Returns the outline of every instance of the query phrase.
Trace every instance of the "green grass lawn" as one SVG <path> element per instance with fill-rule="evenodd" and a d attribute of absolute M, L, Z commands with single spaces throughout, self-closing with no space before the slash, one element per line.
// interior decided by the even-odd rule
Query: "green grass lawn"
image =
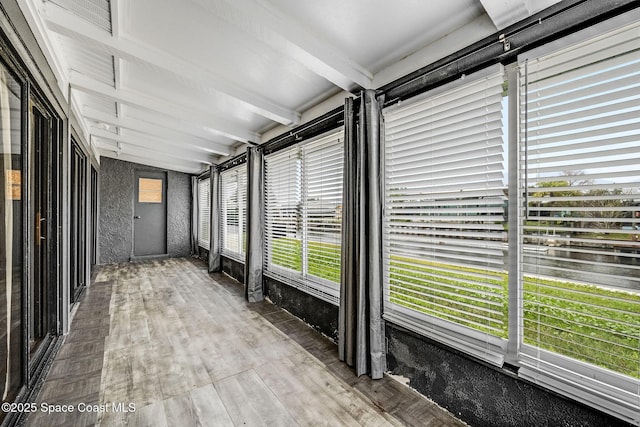
<path fill-rule="evenodd" d="M 300 272 L 302 271 L 302 257 L 301 240 L 289 238 L 279 238 L 273 240 L 270 247 L 271 253 L 271 263 Z"/>
<path fill-rule="evenodd" d="M 551 280 L 524 276 L 524 342 L 560 354 L 590 363 L 636 378 L 640 378 L 640 294 L 613 290 L 562 280 Z M 508 276 L 506 272 L 494 272 L 477 268 L 461 267 L 404 257 L 392 256 L 389 268 L 391 302 L 503 338 L 507 337 Z M 338 283 L 340 276 L 340 246 L 311 242 L 308 249 L 308 273 Z M 292 239 L 277 239 L 272 246 L 272 263 L 299 271 L 302 267 L 301 241 Z"/>
<path fill-rule="evenodd" d="M 506 289 L 505 285 L 506 277 L 505 273 L 492 273 L 478 269 L 455 266 L 403 257 L 393 256 L 389 267 L 390 285 L 390 300 L 395 303 L 447 320 L 504 338 L 507 337 Z"/>
<path fill-rule="evenodd" d="M 316 242 L 309 242 L 308 249 L 308 274 L 337 283 L 340 283 L 340 267 L 341 247 L 338 245 Z M 271 254 L 271 262 L 276 265 L 284 267 L 300 272 L 302 271 L 302 244 L 300 240 L 289 238 L 279 238 L 272 241 Z"/>
<path fill-rule="evenodd" d="M 562 280 L 550 280 L 524 276 L 524 342 L 550 351 L 607 368 L 640 379 L 640 294 L 613 290 Z M 390 268 L 390 298 L 392 302 L 503 338 L 507 338 L 507 303 L 508 277 L 506 272 L 496 273 L 474 268 L 465 268 L 399 257 L 392 257 Z M 485 285 L 477 283 L 477 277 L 485 277 Z"/>

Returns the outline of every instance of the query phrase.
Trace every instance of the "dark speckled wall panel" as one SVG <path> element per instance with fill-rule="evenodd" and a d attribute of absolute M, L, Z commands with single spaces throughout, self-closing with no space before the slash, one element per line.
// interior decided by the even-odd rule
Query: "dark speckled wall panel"
<path fill-rule="evenodd" d="M 221 258 L 221 271 L 241 283 L 244 283 L 244 263 L 241 263 L 233 259 L 223 256 Z"/>
<path fill-rule="evenodd" d="M 164 171 L 161 169 L 155 168 L 110 158 L 102 157 L 100 168 L 100 202 L 99 233 L 99 263 L 103 264 L 123 262 L 129 261 L 132 253 L 133 241 L 133 222 L 134 180 L 135 170 Z M 167 245 L 168 255 L 173 257 L 190 255 L 190 226 L 191 216 L 190 212 L 191 192 L 190 175 L 172 171 L 167 171 Z"/>
<path fill-rule="evenodd" d="M 513 374 L 485 365 L 387 322 L 386 327 L 388 369 L 391 373 L 408 378 L 411 386 L 474 427 L 560 427 L 600 427 L 629 426 L 629 424 L 542 389 L 537 386 L 517 378 Z"/>
<path fill-rule="evenodd" d="M 266 293 L 271 301 L 277 306 L 281 307 L 302 320 L 312 327 L 336 342 L 338 338 L 338 324 L 339 308 L 335 305 L 317 298 L 296 288 L 283 283 L 273 278 L 265 277 L 263 282 L 266 289 Z"/>

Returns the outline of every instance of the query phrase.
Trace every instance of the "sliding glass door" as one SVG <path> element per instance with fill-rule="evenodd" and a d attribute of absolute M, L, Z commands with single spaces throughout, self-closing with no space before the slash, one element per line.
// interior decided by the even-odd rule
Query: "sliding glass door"
<path fill-rule="evenodd" d="M 3 402 L 12 401 L 16 396 L 22 383 L 22 313 L 23 261 L 23 202 L 26 192 L 23 186 L 22 114 L 23 87 L 0 62 L 0 195 L 1 199 L 0 220 L 0 388 Z M 5 415 L 0 413 L 0 422 Z"/>

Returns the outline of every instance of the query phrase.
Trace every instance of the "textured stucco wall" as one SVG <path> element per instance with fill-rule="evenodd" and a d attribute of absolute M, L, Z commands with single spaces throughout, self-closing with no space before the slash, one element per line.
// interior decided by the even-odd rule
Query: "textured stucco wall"
<path fill-rule="evenodd" d="M 187 174 L 172 171 L 168 171 L 167 196 L 168 207 L 167 214 L 167 225 L 168 229 L 167 242 L 167 248 L 169 256 L 175 257 L 180 256 L 189 256 L 191 248 L 190 240 L 191 228 L 191 176 Z"/>
<path fill-rule="evenodd" d="M 409 378 L 409 385 L 428 397 L 474 427 L 535 427 L 546 426 L 553 427 L 562 426 L 566 427 L 629 426 L 628 424 L 580 404 L 561 397 L 495 368 L 485 365 L 387 322 L 386 327 L 386 336 L 388 344 L 387 357 L 388 368 L 391 373 Z"/>
<path fill-rule="evenodd" d="M 133 242 L 133 208 L 134 176 L 135 164 L 103 157 L 101 161 L 99 176 L 100 187 L 99 238 L 99 263 L 104 264 L 129 261 L 131 255 Z"/>
<path fill-rule="evenodd" d="M 100 168 L 100 197 L 99 236 L 99 264 L 105 264 L 129 261 L 132 254 L 133 240 L 134 181 L 136 170 L 157 171 L 164 171 L 160 169 L 110 158 L 102 157 Z M 189 256 L 190 252 L 191 190 L 190 175 L 167 170 L 167 248 L 169 256 Z"/>

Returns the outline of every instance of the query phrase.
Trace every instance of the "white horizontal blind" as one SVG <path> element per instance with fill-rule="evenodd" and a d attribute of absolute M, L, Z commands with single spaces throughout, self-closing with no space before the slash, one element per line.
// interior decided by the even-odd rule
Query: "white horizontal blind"
<path fill-rule="evenodd" d="M 428 94 L 420 99 L 385 111 L 385 216 L 384 223 L 387 312 L 402 311 L 425 325 L 445 322 L 445 329 L 455 329 L 479 337 L 490 335 L 500 339 L 507 337 L 506 294 L 507 280 L 503 258 L 506 245 L 505 219 L 506 199 L 503 166 L 502 111 L 503 73 L 500 66 L 487 76 L 471 77 Z"/>
<path fill-rule="evenodd" d="M 239 167 L 238 172 L 238 196 L 240 212 L 241 212 L 240 219 L 240 237 L 241 241 L 240 248 L 240 254 L 244 261 L 244 259 L 246 252 L 247 238 L 246 240 L 247 232 L 247 193 L 248 179 L 247 164 Z"/>
<path fill-rule="evenodd" d="M 198 181 L 197 189 L 198 187 L 198 245 L 206 249 L 209 249 L 210 239 L 210 178 L 206 178 Z"/>
<path fill-rule="evenodd" d="M 221 216 L 220 229 L 221 239 L 221 250 L 224 255 L 243 261 L 246 244 L 246 193 L 247 177 L 246 164 L 238 166 L 221 172 L 220 176 L 221 182 Z"/>
<path fill-rule="evenodd" d="M 230 252 L 239 254 L 240 240 L 238 236 L 239 232 L 239 220 L 240 216 L 238 198 L 238 190 L 237 173 L 233 170 L 228 170 L 220 173 L 221 187 L 221 224 L 221 249 L 222 253 Z"/>
<path fill-rule="evenodd" d="M 560 376 L 592 396 L 609 393 L 617 404 L 624 402 L 620 411 L 637 414 L 640 398 L 640 225 L 640 32 L 637 26 L 617 31 L 550 54 L 521 60 L 522 145 L 526 211 L 522 222 L 523 310 L 522 356 L 525 365 Z M 611 410 L 612 404 L 599 402 L 603 410 Z"/>
<path fill-rule="evenodd" d="M 306 247 L 307 273 L 317 279 L 323 279 L 336 285 L 340 283 L 341 234 L 344 152 L 342 131 L 311 142 L 303 146 L 305 197 L 304 216 Z"/>
<path fill-rule="evenodd" d="M 343 165 L 343 132 L 339 131 L 299 144 L 269 155 L 265 156 L 265 268 L 267 272 L 278 275 L 301 289 L 334 303 L 338 302 L 339 292 Z"/>
<path fill-rule="evenodd" d="M 301 226 L 302 206 L 302 169 L 302 161 L 299 147 L 294 146 L 264 157 L 265 159 L 265 266 L 267 271 L 276 272 L 287 277 L 294 278 L 300 277 L 302 273 L 302 230 Z"/>

